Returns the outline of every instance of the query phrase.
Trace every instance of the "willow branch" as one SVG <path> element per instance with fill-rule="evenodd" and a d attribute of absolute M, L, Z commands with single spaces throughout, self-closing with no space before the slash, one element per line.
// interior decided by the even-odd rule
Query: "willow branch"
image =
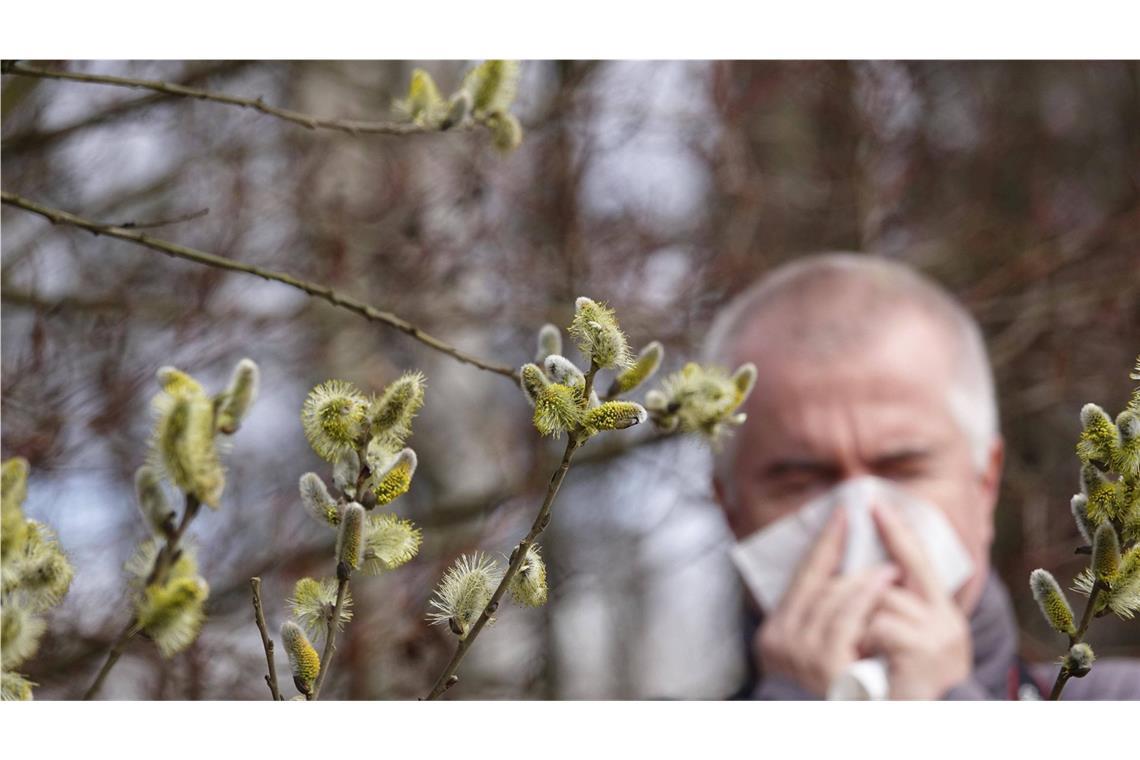
<path fill-rule="evenodd" d="M 224 270 L 244 273 L 284 284 L 376 323 L 385 324 L 398 330 L 429 347 L 466 364 L 507 377 L 517 382 L 517 372 L 512 368 L 487 362 L 464 352 L 425 332 L 415 325 L 389 312 L 383 311 L 322 284 L 302 280 L 286 273 L 266 269 L 203 251 L 158 239 L 127 228 L 97 222 L 57 209 L 39 204 L 15 194 L 4 191 L 0 193 L 0 202 L 42 216 L 54 224 L 70 226 L 125 241 L 154 250 L 169 256 Z"/>
<path fill-rule="evenodd" d="M 1078 627 L 1075 634 L 1070 639 L 1069 644 L 1070 648 L 1083 640 L 1092 619 L 1100 593 L 1105 589 L 1100 581 L 1095 581 L 1088 598 Z M 1064 686 L 1072 676 L 1066 667 L 1062 665 L 1049 696 L 1049 700 L 1059 700 Z"/>
<path fill-rule="evenodd" d="M 337 594 L 333 610 L 328 622 L 328 627 L 325 645 L 321 658 L 319 671 L 309 699 L 314 701 L 318 699 L 323 683 L 328 672 L 332 657 L 336 650 L 335 641 L 344 600 L 347 593 L 350 574 L 350 570 L 344 562 L 338 565 L 338 581 Z"/>
<path fill-rule="evenodd" d="M 454 654 L 437 679 L 426 699 L 435 700 L 459 680 L 456 671 L 468 651 L 481 631 L 491 619 L 508 587 L 524 561 L 531 546 L 549 523 L 552 506 L 571 463 L 574 454 L 582 444 L 581 439 L 571 433 L 559 467 L 552 476 L 542 505 L 530 530 L 512 553 L 509 566 L 491 598 L 466 636 L 458 642 Z"/>
<path fill-rule="evenodd" d="M 100 689 L 109 673 L 121 656 L 128 642 L 137 634 L 138 630 L 136 623 L 132 620 L 114 642 L 111 647 L 104 663 L 92 684 L 83 695 L 83 700 L 88 701 L 93 699 Z"/>
<path fill-rule="evenodd" d="M 189 525 L 199 512 L 200 502 L 198 498 L 190 494 L 186 494 L 183 514 L 178 526 L 168 530 L 166 534 L 166 541 L 155 558 L 154 564 L 145 582 L 146 586 L 165 583 L 170 568 L 179 553 L 179 544 Z M 107 657 L 95 680 L 84 694 L 83 700 L 91 700 L 97 694 L 108 674 L 120 658 L 127 644 L 139 631 L 138 621 L 133 615 L 131 620 L 109 650 Z"/>
<path fill-rule="evenodd" d="M 251 589 L 255 620 L 260 633 L 267 661 L 268 672 L 265 679 L 274 701 L 282 700 L 279 690 L 274 657 L 274 642 L 269 636 L 264 616 L 260 594 L 261 577 L 252 577 L 249 582 Z"/>
<path fill-rule="evenodd" d="M 197 211 L 188 213 L 173 217 L 158 220 L 142 222 L 128 221 L 116 226 L 126 229 L 148 229 L 168 226 L 198 219 L 208 215 L 210 208 L 204 208 Z"/>
<path fill-rule="evenodd" d="M 403 135 L 441 131 L 409 122 L 375 121 L 348 119 L 333 119 L 269 105 L 260 98 L 246 98 L 163 81 L 81 73 L 44 69 L 10 61 L 4 62 L 2 74 L 53 80 L 112 86 L 140 90 L 147 90 L 165 95 L 206 101 L 253 110 L 265 115 L 312 130 L 320 129 L 337 131 L 355 136 L 365 134 Z"/>

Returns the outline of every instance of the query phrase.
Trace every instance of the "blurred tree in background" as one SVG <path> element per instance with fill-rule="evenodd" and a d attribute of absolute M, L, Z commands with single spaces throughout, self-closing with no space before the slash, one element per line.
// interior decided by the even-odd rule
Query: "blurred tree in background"
<path fill-rule="evenodd" d="M 635 346 L 655 337 L 666 345 L 666 372 L 695 355 L 716 309 L 770 268 L 804 253 L 848 248 L 905 260 L 947 285 L 981 321 L 995 365 L 1008 455 L 994 565 L 1014 591 L 1029 659 L 1055 655 L 1023 579 L 1038 565 L 1070 578 L 1082 559 L 1070 555 L 1077 529 L 1061 516 L 1078 482 L 1073 449 L 1084 401 L 1122 408 L 1140 339 L 1140 65 L 1135 63 L 557 62 L 526 62 L 515 111 L 525 131 L 521 148 L 503 155 L 484 131 L 407 135 L 354 134 L 304 128 L 250 110 L 123 88 L 13 76 L 3 77 L 2 189 L 92 219 L 118 224 L 181 219 L 147 234 L 329 285 L 398 315 L 472 354 L 515 368 L 533 357 L 536 328 L 548 321 L 565 326 L 579 294 L 613 302 Z M 122 566 L 140 537 L 131 477 L 145 457 L 154 370 L 172 363 L 217 386 L 242 355 L 262 366 L 262 396 L 237 436 L 225 508 L 194 525 L 212 592 L 202 637 L 169 663 L 148 648 L 127 651 L 103 693 L 116 698 L 264 698 L 264 655 L 249 605 L 247 579 L 261 575 L 271 627 L 282 620 L 291 581 L 327 563 L 330 544 L 314 542 L 297 502 L 297 475 L 318 464 L 300 431 L 299 410 L 307 389 L 331 376 L 378 388 L 413 366 L 427 373 L 429 401 L 416 425 L 417 484 L 399 509 L 424 529 L 425 545 L 416 561 L 361 588 L 326 691 L 337 698 L 407 698 L 424 694 L 453 647 L 450 635 L 424 619 L 433 583 L 458 553 L 480 547 L 507 552 L 528 525 L 560 448 L 534 434 L 525 400 L 512 384 L 282 285 L 168 258 L 149 250 L 3 208 L 2 456 L 25 456 L 33 469 L 25 512 L 55 525 L 77 573 L 37 658 L 24 667 L 43 698 L 79 696 L 124 618 Z M 543 542 L 552 595 L 540 612 L 504 615 L 465 663 L 464 697 L 721 697 L 744 676 L 739 587 L 723 550 L 728 540 L 702 471 L 707 453 L 694 441 L 601 449 L 574 466 Z M 453 89 L 466 63 L 353 62 L 60 62 L 44 67 L 178 82 L 328 117 L 388 119 L 416 64 Z M 1140 654 L 1120 625 L 1105 620 L 1093 637 L 1098 655 Z"/>

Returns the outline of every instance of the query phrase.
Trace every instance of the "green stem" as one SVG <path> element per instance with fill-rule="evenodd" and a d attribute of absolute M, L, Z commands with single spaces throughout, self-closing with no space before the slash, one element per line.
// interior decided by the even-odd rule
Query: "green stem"
<path fill-rule="evenodd" d="M 1081 642 L 1091 622 L 1100 593 L 1105 589 L 1100 581 L 1095 581 L 1091 590 L 1078 627 L 1074 635 L 1070 637 L 1069 645 L 1070 649 L 1076 644 Z M 1072 677 L 1066 666 L 1062 665 L 1049 695 L 1049 700 L 1058 701 L 1066 683 Z"/>
<path fill-rule="evenodd" d="M 437 679 L 426 699 L 431 700 L 437 699 L 458 680 L 456 670 L 481 631 L 491 619 L 511 581 L 521 566 L 530 547 L 547 526 L 550 519 L 552 506 L 571 463 L 572 458 L 583 441 L 571 433 L 560 464 L 552 476 L 542 505 L 530 530 L 514 551 L 508 568 L 491 598 L 466 636 L 459 641 L 452 657 Z M 587 388 L 589 388 L 596 367 L 587 377 Z"/>

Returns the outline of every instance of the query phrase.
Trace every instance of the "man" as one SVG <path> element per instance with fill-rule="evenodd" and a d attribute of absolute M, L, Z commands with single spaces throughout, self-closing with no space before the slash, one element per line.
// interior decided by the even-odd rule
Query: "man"
<path fill-rule="evenodd" d="M 717 458 L 714 488 L 735 537 L 742 540 L 845 481 L 868 475 L 884 478 L 940 509 L 973 562 L 973 575 L 952 594 L 944 590 L 918 540 L 893 507 L 875 504 L 873 521 L 892 562 L 849 575 L 837 572 L 845 543 L 845 510 L 836 509 L 775 609 L 764 610 L 751 644 L 760 680 L 746 690 L 756 699 L 820 698 L 853 662 L 875 655 L 886 659 L 891 699 L 998 699 L 1031 697 L 1052 685 L 1056 665 L 1025 666 L 1017 657 L 1018 632 L 1006 589 L 988 565 L 1003 457 L 991 371 L 980 331 L 968 313 L 942 288 L 902 265 L 869 255 L 837 254 L 806 258 L 779 268 L 736 299 L 719 317 L 710 335 L 711 360 L 728 367 L 751 361 L 760 369 L 756 386 L 744 407 L 748 419 Z M 1140 661 L 1102 659 L 1087 677 L 1067 683 L 1064 698 L 1140 699 Z"/>

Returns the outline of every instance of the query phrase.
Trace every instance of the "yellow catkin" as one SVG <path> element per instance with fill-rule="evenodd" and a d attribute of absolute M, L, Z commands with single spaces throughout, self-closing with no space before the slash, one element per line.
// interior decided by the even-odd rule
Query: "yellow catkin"
<path fill-rule="evenodd" d="M 304 694 L 310 694 L 314 683 L 320 672 L 321 664 L 319 655 L 302 629 L 294 621 L 286 621 L 281 627 L 281 636 L 288 658 L 295 685 Z"/>
<path fill-rule="evenodd" d="M 1052 627 L 1057 631 L 1071 636 L 1075 634 L 1075 628 L 1072 610 L 1059 585 L 1053 576 L 1046 570 L 1040 568 L 1033 571 L 1030 578 L 1031 591 L 1041 610 L 1043 615 Z"/>

